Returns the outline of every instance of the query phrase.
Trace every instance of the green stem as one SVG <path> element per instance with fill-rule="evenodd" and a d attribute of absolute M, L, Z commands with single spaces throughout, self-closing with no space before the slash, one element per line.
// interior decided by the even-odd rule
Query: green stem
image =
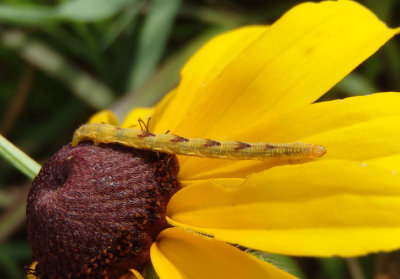
<path fill-rule="evenodd" d="M 1 135 L 0 136 L 0 157 L 2 157 L 32 180 L 36 176 L 39 171 L 41 167 L 37 162 L 32 159 Z"/>

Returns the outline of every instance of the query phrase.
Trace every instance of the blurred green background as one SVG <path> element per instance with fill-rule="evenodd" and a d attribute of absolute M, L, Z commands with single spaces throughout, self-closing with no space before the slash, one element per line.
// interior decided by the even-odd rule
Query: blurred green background
<path fill-rule="evenodd" d="M 1 0 L 0 5 L 0 132 L 41 164 L 63 145 L 69 142 L 73 131 L 93 113 L 104 108 L 111 108 L 121 119 L 132 107 L 152 105 L 179 82 L 179 70 L 187 59 L 205 42 L 216 34 L 247 24 L 270 24 L 291 7 L 303 1 L 221 0 L 184 1 L 180 0 L 64 0 Z M 26 196 L 31 181 L 0 158 L 0 278 L 23 278 L 23 268 L 30 263 L 30 251 L 27 243 L 24 222 Z M 372 255 L 357 259 L 338 259 L 292 258 L 251 252 L 269 260 L 303 278 L 374 278 L 379 279 L 400 278 L 400 256 L 396 253 Z M 395 38 L 326 95 L 323 99 L 331 99 L 382 91 L 400 91 L 400 42 Z M 390 26 L 400 26 L 400 0 L 366 1 L 360 1 L 372 10 Z"/>

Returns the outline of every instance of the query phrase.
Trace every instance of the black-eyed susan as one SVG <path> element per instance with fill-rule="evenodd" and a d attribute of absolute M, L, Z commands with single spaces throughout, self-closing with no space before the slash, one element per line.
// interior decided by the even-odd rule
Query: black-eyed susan
<path fill-rule="evenodd" d="M 272 158 L 264 161 L 218 159 L 178 156 L 134 149 L 110 144 L 97 146 L 84 142 L 75 147 L 67 146 L 51 159 L 34 183 L 28 205 L 28 222 L 34 258 L 39 262 L 35 272 L 43 278 L 73 277 L 94 278 L 105 276 L 115 278 L 133 268 L 139 269 L 150 259 L 160 278 L 293 278 L 289 274 L 236 248 L 229 243 L 267 252 L 306 256 L 351 256 L 400 248 L 400 214 L 400 95 L 396 93 L 383 93 L 334 101 L 313 103 L 334 85 L 399 31 L 389 28 L 366 9 L 355 2 L 341 0 L 299 4 L 271 26 L 245 27 L 219 36 L 207 43 L 184 67 L 180 84 L 153 109 L 133 110 L 120 127 L 128 128 L 137 125 L 137 119 L 151 116 L 148 133 L 169 133 L 185 137 L 274 143 L 301 142 L 322 145 L 328 150 L 325 156 L 315 159 Z M 111 112 L 101 112 L 93 117 L 90 122 L 119 125 Z M 132 271 L 132 276 L 141 277 L 137 271 Z"/>

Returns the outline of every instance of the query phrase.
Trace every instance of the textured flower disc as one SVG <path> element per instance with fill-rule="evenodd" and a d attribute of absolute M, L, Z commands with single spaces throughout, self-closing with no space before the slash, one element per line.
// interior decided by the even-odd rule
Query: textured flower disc
<path fill-rule="evenodd" d="M 179 168 L 176 157 L 172 155 L 139 150 L 110 144 L 94 145 L 88 142 L 84 142 L 75 147 L 65 146 L 46 163 L 34 181 L 28 198 L 27 213 L 28 232 L 34 260 L 38 261 L 35 274 L 42 279 L 63 278 L 118 278 L 130 268 L 139 268 L 149 260 L 149 250 L 152 242 L 160 231 L 166 228 L 165 210 L 168 200 L 180 187 L 176 177 Z"/>

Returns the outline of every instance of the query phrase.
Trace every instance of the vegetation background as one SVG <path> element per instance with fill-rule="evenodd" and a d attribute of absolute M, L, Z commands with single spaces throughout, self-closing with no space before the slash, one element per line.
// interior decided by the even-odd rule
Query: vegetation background
<path fill-rule="evenodd" d="M 214 35 L 239 26 L 251 24 L 270 24 L 291 7 L 303 1 L 223 0 L 62 0 L 0 0 L 0 132 L 41 164 L 64 144 L 68 143 L 74 130 L 92 114 L 100 109 L 111 108 L 121 119 L 132 107 L 152 105 L 157 102 L 165 93 L 179 82 L 179 71 L 183 64 L 200 46 Z M 30 186 L 30 181 L 5 161 L 0 159 L 0 278 L 24 278 L 23 269 L 31 260 L 24 226 L 26 194 Z M 261 254 L 276 264 L 303 278 L 373 278 L 377 279 L 400 278 L 400 257 L 398 253 L 371 255 L 357 259 L 323 258 L 294 258 Z M 327 94 L 323 99 L 332 99 L 383 91 L 400 91 L 400 40 L 395 38 Z M 368 7 L 390 26 L 400 26 L 400 0 L 365 0 L 360 2 Z"/>

